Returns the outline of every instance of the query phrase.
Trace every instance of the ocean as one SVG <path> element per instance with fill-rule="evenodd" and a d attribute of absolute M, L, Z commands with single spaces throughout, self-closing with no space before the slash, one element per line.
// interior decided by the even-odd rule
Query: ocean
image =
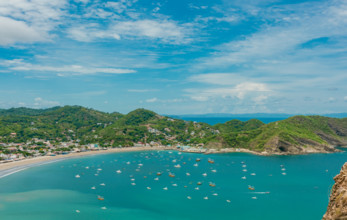
<path fill-rule="evenodd" d="M 244 122 L 255 118 L 241 117 L 177 117 L 177 118 L 188 121 L 202 122 L 205 123 L 212 125 L 214 125 L 218 123 L 224 123 L 231 120 L 236 119 Z M 287 118 L 283 117 L 280 117 L 282 118 L 276 117 L 262 117 L 260 118 L 256 118 L 266 124 L 273 122 L 283 120 Z"/>
<path fill-rule="evenodd" d="M 259 156 L 242 153 L 237 153 L 206 155 L 191 153 L 180 153 L 176 151 L 143 151 L 97 155 L 65 160 L 28 169 L 0 179 L 0 219 L 5 220 L 21 219 L 25 220 L 50 219 L 54 220 L 69 219 L 120 219 L 124 220 L 145 219 L 157 220 L 200 219 L 261 219 L 286 220 L 299 219 L 311 220 L 321 219 L 327 208 L 330 191 L 334 183 L 333 177 L 338 174 L 342 166 L 347 160 L 346 152 L 330 154 L 319 154 L 292 156 Z"/>

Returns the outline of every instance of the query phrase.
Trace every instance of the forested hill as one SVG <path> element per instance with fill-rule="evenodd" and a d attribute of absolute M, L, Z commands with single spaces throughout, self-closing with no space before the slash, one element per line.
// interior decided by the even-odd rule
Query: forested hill
<path fill-rule="evenodd" d="M 295 116 L 281 121 L 265 124 L 255 118 L 244 123 L 238 120 L 232 120 L 225 123 L 212 126 L 207 124 L 181 120 L 159 115 L 154 112 L 143 109 L 138 109 L 126 114 L 116 113 L 107 113 L 78 106 L 66 106 L 47 109 L 14 108 L 6 110 L 0 110 L 0 143 L 21 143 L 26 142 L 34 138 L 55 141 L 72 141 L 80 144 L 97 143 L 107 146 L 132 146 L 138 142 L 150 144 L 204 146 L 210 148 L 245 148 L 255 151 L 282 154 L 294 154 L 316 152 L 330 152 L 335 151 L 334 145 L 346 145 L 347 135 L 347 118 L 341 119 L 316 116 Z"/>

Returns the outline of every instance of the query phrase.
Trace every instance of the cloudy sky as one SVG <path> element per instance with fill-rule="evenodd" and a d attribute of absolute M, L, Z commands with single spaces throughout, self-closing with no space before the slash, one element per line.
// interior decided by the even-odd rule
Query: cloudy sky
<path fill-rule="evenodd" d="M 142 107 L 164 114 L 239 113 L 266 112 L 270 113 L 315 114 L 338 112 L 347 112 L 347 0 L 313 0 L 309 1 L 289 0 L 123 0 L 116 1 L 100 0 L 0 0 L 0 108 L 21 107 L 45 108 L 60 105 L 79 105 L 109 112 L 117 111 L 124 113 Z"/>

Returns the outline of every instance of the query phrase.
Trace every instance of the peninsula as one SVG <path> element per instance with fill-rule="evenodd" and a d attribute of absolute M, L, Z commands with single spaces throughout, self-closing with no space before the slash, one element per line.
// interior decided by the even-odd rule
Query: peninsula
<path fill-rule="evenodd" d="M 143 109 L 138 109 L 126 114 L 116 113 L 107 113 L 79 106 L 66 106 L 44 109 L 14 108 L 0 111 L 0 161 L 5 162 L 40 156 L 54 155 L 114 148 L 135 147 L 169 147 L 180 150 L 210 153 L 227 152 L 249 152 L 263 155 L 282 154 L 326 153 L 339 151 L 335 146 L 347 146 L 347 118 L 340 119 L 320 116 L 294 116 L 284 120 L 266 124 L 257 119 L 253 119 L 245 122 L 234 120 L 212 126 L 208 124 L 181 120 L 159 115 L 154 112 Z"/>

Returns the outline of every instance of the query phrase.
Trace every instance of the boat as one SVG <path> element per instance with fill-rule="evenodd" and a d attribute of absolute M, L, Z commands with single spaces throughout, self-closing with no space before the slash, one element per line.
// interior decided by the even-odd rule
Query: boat
<path fill-rule="evenodd" d="M 104 186 L 105 186 L 105 183 L 102 183 L 99 185 Z"/>
<path fill-rule="evenodd" d="M 205 177 L 207 176 L 207 173 L 205 173 L 201 174 Z"/>
<path fill-rule="evenodd" d="M 197 182 L 197 185 L 202 185 L 202 182 Z"/>
<path fill-rule="evenodd" d="M 169 173 L 169 177 L 175 177 L 175 175 L 171 173 Z"/>
<path fill-rule="evenodd" d="M 80 175 L 76 174 L 78 175 L 75 175 L 75 178 L 80 178 Z"/>
<path fill-rule="evenodd" d="M 166 187 L 164 187 L 163 190 L 168 190 L 168 188 Z"/>
<path fill-rule="evenodd" d="M 155 175 L 160 176 L 163 174 L 161 172 L 156 172 L 158 173 Z"/>
<path fill-rule="evenodd" d="M 206 197 L 204 197 L 205 200 L 209 200 L 208 199 L 207 195 Z"/>
<path fill-rule="evenodd" d="M 197 157 L 196 162 L 200 162 L 201 160 L 202 159 L 198 158 Z"/>
<path fill-rule="evenodd" d="M 193 166 L 197 167 L 198 165 L 196 162 Z"/>
<path fill-rule="evenodd" d="M 120 170 L 115 171 L 119 174 L 123 171 Z"/>
<path fill-rule="evenodd" d="M 190 176 L 190 173 L 187 172 L 186 175 L 189 176 Z"/>
<path fill-rule="evenodd" d="M 254 190 L 256 189 L 254 187 L 249 185 L 248 188 L 248 189 L 253 191 Z"/>
<path fill-rule="evenodd" d="M 105 199 L 103 197 L 99 196 L 98 195 L 98 200 L 103 201 Z"/>
<path fill-rule="evenodd" d="M 189 196 L 187 196 L 187 199 L 191 199 L 191 197 Z"/>
<path fill-rule="evenodd" d="M 255 176 L 256 174 L 255 173 L 251 173 L 250 175 Z"/>
<path fill-rule="evenodd" d="M 208 162 L 212 164 L 214 163 L 214 160 L 210 159 L 208 159 Z"/>
<path fill-rule="evenodd" d="M 92 187 L 90 188 L 94 190 L 97 188 L 94 186 Z"/>
<path fill-rule="evenodd" d="M 101 207 L 101 209 L 106 210 L 108 208 L 104 207 Z"/>
<path fill-rule="evenodd" d="M 246 179 L 246 176 L 244 176 L 240 179 Z"/>
<path fill-rule="evenodd" d="M 149 190 L 152 188 L 148 187 L 146 188 Z"/>
<path fill-rule="evenodd" d="M 214 169 L 212 170 L 211 171 L 211 172 L 216 173 L 218 171 Z"/>
<path fill-rule="evenodd" d="M 180 168 L 181 167 L 180 164 L 178 164 L 173 166 L 176 168 Z"/>
<path fill-rule="evenodd" d="M 213 187 L 217 186 L 213 183 L 209 183 L 209 186 Z"/>

